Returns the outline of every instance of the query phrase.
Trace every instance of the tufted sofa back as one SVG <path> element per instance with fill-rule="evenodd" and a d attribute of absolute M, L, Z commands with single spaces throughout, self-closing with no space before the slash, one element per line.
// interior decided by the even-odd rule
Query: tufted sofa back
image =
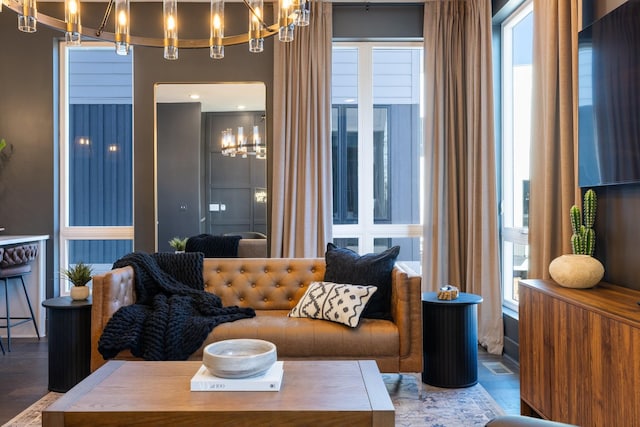
<path fill-rule="evenodd" d="M 304 293 L 311 282 L 323 280 L 325 271 L 325 258 L 235 258 L 231 259 L 205 258 L 203 272 L 206 290 L 219 296 L 224 306 L 234 306 L 250 307 L 260 310 L 291 310 Z"/>

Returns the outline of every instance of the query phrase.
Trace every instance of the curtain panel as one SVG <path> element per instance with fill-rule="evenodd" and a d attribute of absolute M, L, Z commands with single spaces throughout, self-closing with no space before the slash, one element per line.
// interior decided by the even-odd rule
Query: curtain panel
<path fill-rule="evenodd" d="M 491 3 L 487 0 L 456 0 L 452 1 L 426 1 L 424 13 L 425 71 L 425 202 L 423 269 L 423 290 L 433 291 L 444 284 L 450 284 L 460 287 L 461 291 L 481 295 L 483 300 L 478 309 L 478 340 L 490 353 L 501 354 L 503 347 L 503 331 L 499 266 L 499 245 L 493 105 L 491 39 Z"/>
<path fill-rule="evenodd" d="M 272 157 L 273 165 L 271 228 L 271 257 L 311 257 L 324 256 L 326 245 L 331 239 L 332 215 L 331 112 L 332 16 L 332 4 L 312 1 L 311 21 L 309 26 L 296 28 L 295 40 L 290 43 L 274 42 L 274 104 Z"/>
<path fill-rule="evenodd" d="M 577 42 L 579 28 L 580 0 L 561 1 L 534 0 L 533 55 L 533 70 L 530 196 L 529 209 L 529 242 L 530 248 L 529 277 L 549 279 L 548 265 L 555 257 L 571 252 L 570 238 L 572 234 L 569 217 L 570 206 L 580 203 L 580 191 L 577 185 Z"/>

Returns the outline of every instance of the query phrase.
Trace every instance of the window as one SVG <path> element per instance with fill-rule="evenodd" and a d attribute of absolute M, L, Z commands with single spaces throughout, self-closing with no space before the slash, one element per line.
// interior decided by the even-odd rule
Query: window
<path fill-rule="evenodd" d="M 421 228 L 422 136 L 422 46 L 410 43 L 334 43 L 332 71 L 332 138 L 333 182 L 333 241 L 340 246 L 349 247 L 359 253 L 379 252 L 395 245 L 401 245 L 399 260 L 412 263 L 412 267 L 418 270 L 421 257 Z"/>
<path fill-rule="evenodd" d="M 501 221 L 501 232 L 503 299 L 504 306 L 517 310 L 518 300 L 518 279 L 527 277 L 528 267 L 528 220 L 531 111 L 533 36 L 533 1 L 527 1 L 502 23 L 502 148 L 502 166 L 501 189 L 502 198 Z"/>
<path fill-rule="evenodd" d="M 60 45 L 60 112 L 61 128 L 60 149 L 60 226 L 59 269 L 66 268 L 81 261 L 92 266 L 96 273 L 110 269 L 114 260 L 131 251 L 133 247 L 132 74 L 132 56 L 117 56 L 111 44 L 95 43 L 85 43 L 81 46 L 68 47 L 63 41 Z M 65 280 L 61 285 L 61 295 L 68 292 L 68 284 Z"/>

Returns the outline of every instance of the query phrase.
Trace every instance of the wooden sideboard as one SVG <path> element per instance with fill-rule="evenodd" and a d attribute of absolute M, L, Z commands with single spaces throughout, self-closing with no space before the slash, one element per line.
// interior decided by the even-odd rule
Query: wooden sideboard
<path fill-rule="evenodd" d="M 519 289 L 519 334 L 521 409 L 522 415 L 537 415 L 543 418 L 583 426 L 640 426 L 640 304 L 640 291 L 602 283 L 591 289 L 575 289 L 563 288 L 549 280 L 522 280 Z"/>

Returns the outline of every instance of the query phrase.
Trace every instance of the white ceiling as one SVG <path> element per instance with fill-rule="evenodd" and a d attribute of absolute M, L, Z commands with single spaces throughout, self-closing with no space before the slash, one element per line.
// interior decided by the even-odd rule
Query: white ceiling
<path fill-rule="evenodd" d="M 167 84 L 160 83 L 155 85 L 155 98 L 157 103 L 174 103 L 201 102 L 203 112 L 218 111 L 237 111 L 241 110 L 252 111 L 265 111 L 266 91 L 264 83 L 201 83 Z M 193 94 L 200 95 L 199 99 L 192 99 Z"/>

